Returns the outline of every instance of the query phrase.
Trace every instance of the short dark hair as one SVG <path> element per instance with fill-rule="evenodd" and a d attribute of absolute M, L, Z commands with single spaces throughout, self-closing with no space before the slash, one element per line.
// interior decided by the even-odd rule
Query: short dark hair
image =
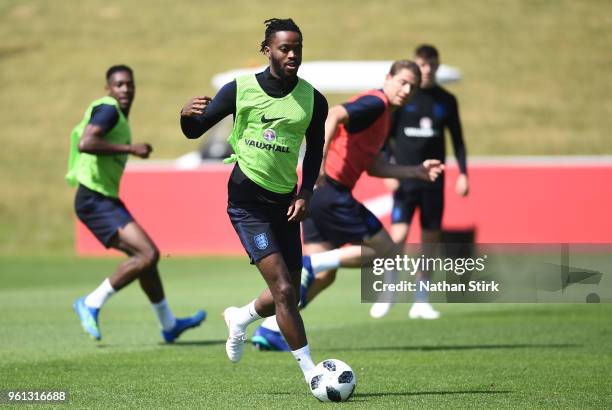
<path fill-rule="evenodd" d="M 408 60 L 396 60 L 391 66 L 389 71 L 389 75 L 393 76 L 403 69 L 406 69 L 412 72 L 415 76 L 418 84 L 420 84 L 421 80 L 421 72 L 419 67 L 414 61 Z"/>
<path fill-rule="evenodd" d="M 433 45 L 427 44 L 422 44 L 415 49 L 415 57 L 418 57 L 427 60 L 434 59 L 439 59 L 439 55 L 438 51 Z"/>
<path fill-rule="evenodd" d="M 114 65 L 109 68 L 106 72 L 106 78 L 107 82 L 109 82 L 113 74 L 117 72 L 128 72 L 132 78 L 133 76 L 133 71 L 129 66 L 125 65 Z"/>
<path fill-rule="evenodd" d="M 276 32 L 283 31 L 288 31 L 297 32 L 302 38 L 302 34 L 297 24 L 290 18 L 284 19 L 274 18 L 270 18 L 272 19 L 265 20 L 264 23 L 266 25 L 265 36 L 264 40 L 261 42 L 260 51 L 262 53 L 264 53 L 265 46 L 269 46 L 272 37 Z"/>

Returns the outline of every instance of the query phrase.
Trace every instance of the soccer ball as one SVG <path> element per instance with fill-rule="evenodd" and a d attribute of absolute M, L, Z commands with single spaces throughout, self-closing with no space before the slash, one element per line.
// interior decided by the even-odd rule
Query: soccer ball
<path fill-rule="evenodd" d="M 345 363 L 336 359 L 327 359 L 316 365 L 311 374 L 309 383 L 312 394 L 320 401 L 325 402 L 333 401 L 334 402 L 347 401 L 352 395 L 356 386 L 356 377 L 352 369 Z"/>

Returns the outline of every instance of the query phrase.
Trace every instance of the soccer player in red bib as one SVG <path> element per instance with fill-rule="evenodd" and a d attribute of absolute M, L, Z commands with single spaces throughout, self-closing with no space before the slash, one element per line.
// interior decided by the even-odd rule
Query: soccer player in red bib
<path fill-rule="evenodd" d="M 376 257 L 391 256 L 400 251 L 375 215 L 353 197 L 352 191 L 359 177 L 365 172 L 372 176 L 384 178 L 417 178 L 433 182 L 442 171 L 444 166 L 437 160 L 427 160 L 418 166 L 402 166 L 389 163 L 381 151 L 390 131 L 391 112 L 405 104 L 418 88 L 421 80 L 419 67 L 412 61 L 400 60 L 393 63 L 387 75 L 382 89 L 371 90 L 356 96 L 347 103 L 333 107 L 330 111 L 325 126 L 325 159 L 320 179 L 311 201 L 309 218 L 303 222 L 305 248 L 303 266 L 300 299 L 302 308 L 320 292 L 333 283 L 338 267 L 359 267 Z M 273 319 L 268 319 L 256 331 L 251 341 L 262 350 L 287 350 L 286 346 Z M 343 247 L 346 243 L 354 246 Z"/>

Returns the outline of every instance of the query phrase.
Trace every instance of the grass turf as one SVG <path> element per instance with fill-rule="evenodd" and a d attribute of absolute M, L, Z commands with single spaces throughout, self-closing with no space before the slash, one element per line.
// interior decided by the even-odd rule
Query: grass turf
<path fill-rule="evenodd" d="M 112 298 L 101 314 L 102 342 L 95 343 L 84 334 L 70 306 L 74 299 L 92 289 L 116 266 L 118 259 L 98 259 L 1 257 L 2 286 L 0 290 L 0 389 L 67 389 L 70 393 L 70 406 L 97 407 L 318 408 L 322 406 L 309 393 L 296 364 L 288 353 L 259 353 L 247 348 L 242 361 L 234 366 L 225 358 L 224 345 L 226 330 L 220 315 L 226 305 L 247 303 L 262 288 L 263 282 L 244 259 L 167 259 L 162 262 L 162 273 L 171 307 L 180 316 L 204 307 L 210 315 L 203 326 L 184 334 L 175 345 L 162 345 L 154 314 L 136 283 Z M 608 379 L 612 371 L 612 305 L 438 305 L 444 316 L 436 322 L 407 320 L 407 305 L 396 306 L 386 318 L 374 322 L 368 315 L 368 306 L 359 303 L 359 274 L 347 270 L 340 274 L 336 284 L 303 312 L 315 361 L 336 357 L 350 364 L 357 373 L 358 384 L 355 396 L 343 406 L 366 408 L 412 407 L 417 408 L 503 408 L 514 407 L 611 408 L 612 390 Z"/>

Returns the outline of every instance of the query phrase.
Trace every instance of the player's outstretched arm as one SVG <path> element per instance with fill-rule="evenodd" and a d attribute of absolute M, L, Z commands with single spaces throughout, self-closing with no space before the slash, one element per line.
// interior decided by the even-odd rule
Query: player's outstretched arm
<path fill-rule="evenodd" d="M 444 165 L 438 160 L 427 160 L 418 166 L 406 166 L 388 163 L 381 152 L 380 153 L 375 160 L 372 165 L 368 170 L 368 175 L 383 178 L 393 178 L 404 179 L 411 178 L 420 179 L 431 182 L 435 181 L 444 169 Z"/>
<path fill-rule="evenodd" d="M 462 197 L 467 196 L 469 192 L 469 185 L 467 171 L 467 152 L 465 145 L 457 100 L 453 97 L 451 101 L 450 116 L 448 125 L 455 154 L 460 172 L 455 185 L 455 190 L 458 195 Z"/>
<path fill-rule="evenodd" d="M 323 160 L 321 166 L 320 175 L 322 176 L 324 173 L 324 167 L 325 161 L 330 144 L 332 140 L 335 136 L 337 132 L 337 129 L 340 124 L 347 124 L 349 117 L 349 115 L 345 107 L 341 105 L 336 105 L 329 110 L 325 124 L 325 140 L 323 150 Z"/>
<path fill-rule="evenodd" d="M 103 128 L 94 124 L 88 124 L 84 131 L 82 136 L 79 141 L 78 148 L 80 152 L 96 155 L 132 154 L 141 158 L 148 158 L 153 149 L 151 145 L 146 143 L 128 144 L 117 144 L 108 142 L 105 138 L 105 134 Z"/>
<path fill-rule="evenodd" d="M 196 96 L 189 100 L 181 110 L 180 123 L 182 132 L 187 138 L 192 139 L 198 138 L 229 114 L 235 114 L 236 100 L 236 81 L 232 81 L 221 88 L 214 98 L 206 96 Z"/>
<path fill-rule="evenodd" d="M 190 139 L 198 138 L 207 130 L 202 126 L 201 121 L 198 121 L 199 117 L 203 116 L 209 104 L 212 100 L 209 96 L 195 96 L 188 101 L 181 110 L 181 128 L 185 136 Z"/>

